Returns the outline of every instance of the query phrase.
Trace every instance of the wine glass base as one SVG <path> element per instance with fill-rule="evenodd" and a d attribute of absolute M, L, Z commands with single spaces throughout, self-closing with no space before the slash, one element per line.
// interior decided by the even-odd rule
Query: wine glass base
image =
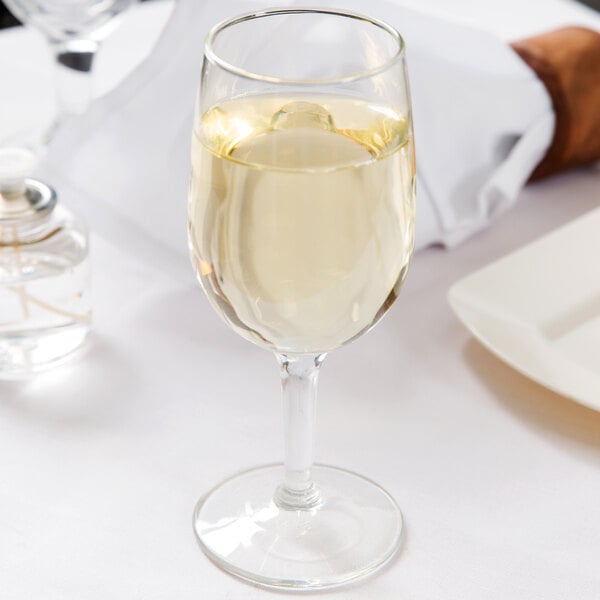
<path fill-rule="evenodd" d="M 250 470 L 224 481 L 198 502 L 194 514 L 194 529 L 201 548 L 219 567 L 241 578 L 267 587 L 297 589 L 320 589 L 337 587 L 366 577 L 377 571 L 393 557 L 400 545 L 402 529 L 402 514 L 392 497 L 378 485 L 356 474 L 337 468 L 319 465 L 312 468 L 313 479 L 322 496 L 322 501 L 317 507 L 307 510 L 285 510 L 274 504 L 273 494 L 283 479 L 283 467 L 275 465 Z"/>

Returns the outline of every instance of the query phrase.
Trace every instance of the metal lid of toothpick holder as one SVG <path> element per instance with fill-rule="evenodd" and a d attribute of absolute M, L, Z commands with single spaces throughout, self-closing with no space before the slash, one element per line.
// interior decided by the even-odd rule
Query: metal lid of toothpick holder
<path fill-rule="evenodd" d="M 28 176 L 35 167 L 36 157 L 32 152 L 19 148 L 1 148 L 0 153 L 0 226 L 16 225 L 28 220 L 41 218 L 51 213 L 56 205 L 57 199 L 55 191 L 47 185 Z"/>
<path fill-rule="evenodd" d="M 20 376 L 46 369 L 63 361 L 81 346 L 89 330 L 91 313 L 90 294 L 89 244 L 87 231 L 82 222 L 58 202 L 57 194 L 50 186 L 29 176 L 37 163 L 34 153 L 22 148 L 0 148 L 0 377 Z"/>

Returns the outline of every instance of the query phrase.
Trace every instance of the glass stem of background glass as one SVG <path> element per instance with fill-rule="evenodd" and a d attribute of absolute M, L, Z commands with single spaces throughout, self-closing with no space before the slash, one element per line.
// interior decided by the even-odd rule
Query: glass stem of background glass
<path fill-rule="evenodd" d="M 317 507 L 321 501 L 321 495 L 311 478 L 313 442 L 313 427 L 319 369 L 326 354 L 318 355 L 277 355 L 280 366 L 283 397 L 284 432 L 285 440 L 284 481 L 275 492 L 274 501 L 281 508 L 287 510 L 306 510 Z"/>
<path fill-rule="evenodd" d="M 94 60 L 99 44 L 93 40 L 76 39 L 61 41 L 52 41 L 51 46 L 55 58 L 56 72 L 57 114 L 55 125 L 59 123 L 66 117 L 83 113 L 87 110 L 92 98 L 92 72 Z"/>

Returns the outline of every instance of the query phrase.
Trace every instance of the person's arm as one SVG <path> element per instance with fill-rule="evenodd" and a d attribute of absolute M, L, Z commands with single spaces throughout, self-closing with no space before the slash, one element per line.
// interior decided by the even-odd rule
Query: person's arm
<path fill-rule="evenodd" d="M 600 33 L 581 27 L 567 27 L 513 43 L 512 47 L 535 72 L 546 87 L 551 97 L 556 118 L 553 140 L 547 152 L 532 174 L 531 179 L 539 179 L 563 170 L 600 160 Z"/>

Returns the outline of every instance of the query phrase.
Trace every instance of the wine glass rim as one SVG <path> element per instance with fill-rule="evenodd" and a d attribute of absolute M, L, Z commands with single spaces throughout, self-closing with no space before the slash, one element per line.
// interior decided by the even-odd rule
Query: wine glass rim
<path fill-rule="evenodd" d="M 359 13 L 343 9 L 308 7 L 282 7 L 248 12 L 223 20 L 212 27 L 206 38 L 204 54 L 206 59 L 211 63 L 231 73 L 244 78 L 269 83 L 275 83 L 295 85 L 322 85 L 352 82 L 371 77 L 387 70 L 404 57 L 405 48 L 404 40 L 399 32 L 393 27 L 384 21 Z M 218 55 L 214 48 L 214 43 L 218 35 L 227 28 L 248 21 L 261 18 L 289 14 L 309 14 L 311 13 L 345 17 L 371 24 L 383 30 L 392 36 L 397 43 L 396 52 L 382 63 L 371 68 L 336 77 L 311 79 L 311 78 L 294 79 L 261 74 L 236 66 Z"/>

